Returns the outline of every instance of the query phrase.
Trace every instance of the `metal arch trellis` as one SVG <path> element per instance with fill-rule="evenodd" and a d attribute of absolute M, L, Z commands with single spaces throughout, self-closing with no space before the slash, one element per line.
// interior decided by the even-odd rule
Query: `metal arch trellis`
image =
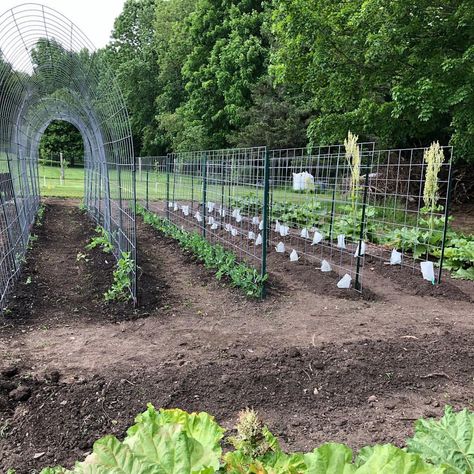
<path fill-rule="evenodd" d="M 85 204 L 90 215 L 109 232 L 114 248 L 116 259 L 126 252 L 136 261 L 135 192 L 135 166 L 130 123 L 124 100 L 111 71 L 85 35 L 71 22 L 57 11 L 38 4 L 22 4 L 0 15 L 0 311 L 4 307 L 7 294 L 19 273 L 29 240 L 30 232 L 39 204 L 38 147 L 42 135 L 53 119 L 71 122 L 80 132 L 84 141 L 85 159 Z M 136 263 L 132 276 L 131 295 L 136 302 Z"/>

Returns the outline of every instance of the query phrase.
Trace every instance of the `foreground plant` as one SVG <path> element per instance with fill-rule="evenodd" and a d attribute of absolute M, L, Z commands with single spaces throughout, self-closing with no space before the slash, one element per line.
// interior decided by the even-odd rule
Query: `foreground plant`
<path fill-rule="evenodd" d="M 131 275 L 133 271 L 134 265 L 130 252 L 122 252 L 121 257 L 117 262 L 116 268 L 113 273 L 114 280 L 109 290 L 104 295 L 105 300 L 109 302 L 112 301 L 123 301 L 121 302 L 129 301 L 132 297 L 130 289 L 131 287 Z"/>
<path fill-rule="evenodd" d="M 170 222 L 138 206 L 137 213 L 143 216 L 144 222 L 150 225 L 167 236 L 177 241 L 180 246 L 191 253 L 208 268 L 216 270 L 216 278 L 219 280 L 225 276 L 229 278 L 233 286 L 241 288 L 245 292 L 247 296 L 256 297 L 260 297 L 262 293 L 267 276 L 262 277 L 257 270 L 242 262 L 238 262 L 236 255 L 219 245 L 213 245 L 200 235 L 194 232 L 190 232 L 180 229 Z"/>
<path fill-rule="evenodd" d="M 415 423 L 415 435 L 407 440 L 405 450 L 389 444 L 363 447 L 357 454 L 344 444 L 327 443 L 307 453 L 285 453 L 276 438 L 260 420 L 254 410 L 246 410 L 241 413 L 236 427 L 237 435 L 227 439 L 235 448 L 223 455 L 221 446 L 224 430 L 215 421 L 213 417 L 204 412 L 189 414 L 179 409 L 157 410 L 149 404 L 147 410 L 138 416 L 122 442 L 113 436 L 106 436 L 95 443 L 92 454 L 69 470 L 59 467 L 42 469 L 41 474 L 209 474 L 219 473 L 240 474 L 474 474 L 474 414 L 466 410 L 455 413 L 451 407 L 446 407 L 444 416 L 439 420 L 420 420 Z"/>
<path fill-rule="evenodd" d="M 109 234 L 106 229 L 101 226 L 98 226 L 94 229 L 97 235 L 91 239 L 90 243 L 86 246 L 86 250 L 91 250 L 99 246 L 105 253 L 112 253 L 113 249 L 113 245 L 110 238 Z"/>

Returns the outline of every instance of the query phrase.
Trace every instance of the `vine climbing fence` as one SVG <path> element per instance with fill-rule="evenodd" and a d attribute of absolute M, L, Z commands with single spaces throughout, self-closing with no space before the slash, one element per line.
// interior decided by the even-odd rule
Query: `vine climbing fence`
<path fill-rule="evenodd" d="M 137 179 L 139 200 L 143 206 L 184 229 L 199 232 L 210 241 L 219 243 L 230 249 L 241 259 L 265 272 L 267 259 L 270 269 L 285 260 L 310 262 L 334 278 L 339 287 L 352 287 L 362 292 L 364 267 L 367 262 L 407 269 L 424 277 L 419 264 L 432 267 L 432 282 L 441 282 L 444 245 L 447 229 L 452 148 L 441 147 L 445 159 L 441 164 L 438 179 L 437 206 L 429 208 L 424 203 L 424 193 L 427 165 L 424 159 L 425 149 L 377 150 L 374 143 L 356 144 L 358 164 L 344 144 L 307 148 L 269 150 L 262 148 L 204 151 L 170 154 L 166 156 L 140 158 Z"/>
<path fill-rule="evenodd" d="M 129 119 L 122 95 L 107 64 L 94 51 L 93 45 L 75 25 L 55 10 L 36 4 L 23 4 L 0 15 L 0 310 L 4 307 L 7 294 L 19 274 L 28 244 L 31 230 L 40 201 L 38 170 L 38 152 L 40 140 L 45 130 L 54 119 L 72 123 L 80 132 L 84 142 L 85 158 L 85 204 L 90 215 L 107 230 L 114 248 L 114 254 L 118 259 L 124 251 L 136 262 L 135 207 L 135 165 Z M 136 300 L 136 264 L 131 276 L 130 296 Z"/>

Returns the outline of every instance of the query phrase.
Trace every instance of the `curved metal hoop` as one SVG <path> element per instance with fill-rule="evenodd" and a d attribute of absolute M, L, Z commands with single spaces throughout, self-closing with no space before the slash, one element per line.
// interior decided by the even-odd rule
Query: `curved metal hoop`
<path fill-rule="evenodd" d="M 126 251 L 136 263 L 135 192 L 135 164 L 130 122 L 123 97 L 103 54 L 99 54 L 81 30 L 59 12 L 39 4 L 28 3 L 16 7 L 0 15 L 0 310 L 4 308 L 6 295 L 11 288 L 20 270 L 30 236 L 30 230 L 39 206 L 38 149 L 42 135 L 52 120 L 62 120 L 72 123 L 80 132 L 84 141 L 85 159 L 85 205 L 94 219 L 108 231 L 114 246 L 114 253 L 117 259 Z M 131 292 L 132 299 L 136 302 L 136 264 L 134 264 Z"/>

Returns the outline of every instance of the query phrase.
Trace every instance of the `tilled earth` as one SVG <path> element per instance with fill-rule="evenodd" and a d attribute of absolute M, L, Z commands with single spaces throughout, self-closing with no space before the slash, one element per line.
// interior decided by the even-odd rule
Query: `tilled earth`
<path fill-rule="evenodd" d="M 474 397 L 474 357 L 473 306 L 468 297 L 451 299 L 442 291 L 437 297 L 404 294 L 393 280 L 378 272 L 373 299 L 342 298 L 319 291 L 316 271 L 311 281 L 305 264 L 304 277 L 296 278 L 290 274 L 300 269 L 285 264 L 271 275 L 271 290 L 268 300 L 254 303 L 216 279 L 171 242 L 138 222 L 142 306 L 135 310 L 125 305 L 105 305 L 102 295 L 110 283 L 113 266 L 110 257 L 98 251 L 88 252 L 88 261 L 75 261 L 92 234 L 93 224 L 73 206 L 56 203 L 49 204 L 43 226 L 35 232 L 39 235 L 0 330 L 0 472 L 14 467 L 18 473 L 33 473 L 48 465 L 70 465 L 91 451 L 94 440 L 109 432 L 121 438 L 135 417 L 150 402 L 159 407 L 179 407 L 189 411 L 209 411 L 225 427 L 231 429 L 241 408 L 254 407 L 288 450 L 308 450 L 325 441 L 343 441 L 355 448 L 374 442 L 393 442 L 402 446 L 405 438 L 411 434 L 414 421 L 421 416 L 441 416 L 445 404 L 471 408 Z M 464 286 L 463 295 L 469 295 L 470 287 Z"/>

